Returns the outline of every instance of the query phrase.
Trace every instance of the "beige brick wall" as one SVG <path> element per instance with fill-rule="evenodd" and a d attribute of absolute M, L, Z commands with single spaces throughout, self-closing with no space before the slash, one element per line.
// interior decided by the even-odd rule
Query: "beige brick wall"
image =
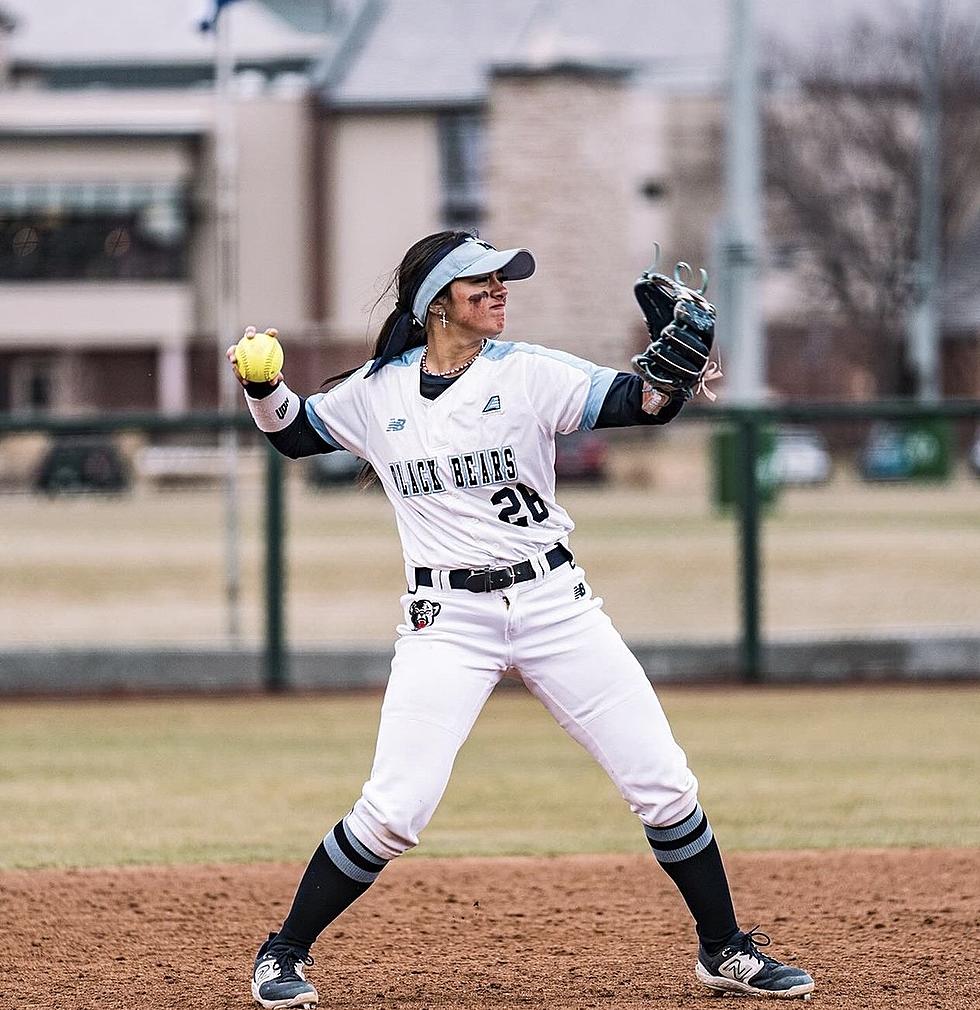
<path fill-rule="evenodd" d="M 620 75 L 557 69 L 553 72 L 497 73 L 490 87 L 488 142 L 488 212 L 484 235 L 497 246 L 526 245 L 535 255 L 539 270 L 530 280 L 512 284 L 506 337 L 546 344 L 616 367 L 628 367 L 628 353 L 636 344 L 637 311 L 630 291 L 637 267 L 630 237 L 634 174 L 629 146 L 630 83 Z"/>
<path fill-rule="evenodd" d="M 373 308 L 405 252 L 416 240 L 441 229 L 440 203 L 441 195 L 435 115 L 428 113 L 370 113 L 334 115 L 326 135 L 326 177 L 322 182 L 327 213 L 324 221 L 327 262 L 327 327 L 331 338 L 357 346 L 367 357 L 382 322 L 392 307 L 389 301 Z"/>
<path fill-rule="evenodd" d="M 670 239 L 664 247 L 666 265 L 671 267 L 676 260 L 682 259 L 696 266 L 710 267 L 712 239 L 723 211 L 724 195 L 724 104 L 715 97 L 677 96 L 669 103 L 665 126 L 664 144 L 669 156 L 668 176 L 670 183 Z M 717 294 L 717 283 L 712 283 L 712 287 Z"/>
<path fill-rule="evenodd" d="M 304 100 L 261 98 L 239 105 L 239 214 L 238 225 L 240 276 L 239 321 L 261 325 L 276 325 L 288 332 L 306 327 L 311 320 L 311 264 L 313 229 L 310 222 L 313 182 L 310 171 L 312 119 L 308 104 Z"/>

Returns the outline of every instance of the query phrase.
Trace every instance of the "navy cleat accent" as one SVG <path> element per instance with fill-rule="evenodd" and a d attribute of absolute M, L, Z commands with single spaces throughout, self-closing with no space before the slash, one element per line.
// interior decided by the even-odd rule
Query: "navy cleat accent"
<path fill-rule="evenodd" d="M 695 969 L 697 980 L 719 993 L 740 993 L 758 997 L 784 999 L 809 999 L 815 985 L 812 977 L 800 968 L 784 964 L 758 950 L 771 944 L 770 936 L 754 928 L 748 932 L 738 932 L 718 954 L 711 955 L 701 946 Z"/>
<path fill-rule="evenodd" d="M 251 987 L 253 998 L 266 1010 L 286 1010 L 290 1008 L 312 1008 L 318 1004 L 318 995 L 313 985 L 305 979 L 304 967 L 313 964 L 313 959 L 306 951 L 276 943 L 277 934 L 271 933 L 259 950 L 254 965 Z"/>

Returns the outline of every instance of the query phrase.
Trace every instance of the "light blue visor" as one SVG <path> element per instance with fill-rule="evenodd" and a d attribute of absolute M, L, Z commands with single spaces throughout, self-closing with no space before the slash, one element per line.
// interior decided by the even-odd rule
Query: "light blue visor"
<path fill-rule="evenodd" d="M 417 323 L 424 326 L 427 310 L 433 298 L 454 279 L 474 277 L 497 272 L 504 281 L 525 279 L 534 273 L 535 261 L 529 250 L 522 248 L 499 251 L 484 241 L 470 238 L 453 249 L 435 265 L 422 283 L 413 303 L 412 310 Z"/>

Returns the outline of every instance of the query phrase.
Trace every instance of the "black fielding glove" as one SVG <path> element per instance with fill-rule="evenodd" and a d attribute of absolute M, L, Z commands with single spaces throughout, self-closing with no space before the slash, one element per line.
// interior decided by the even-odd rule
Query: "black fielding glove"
<path fill-rule="evenodd" d="M 705 386 L 705 382 L 721 375 L 720 369 L 710 358 L 714 341 L 715 307 L 704 298 L 707 276 L 702 270 L 702 286 L 698 291 L 681 282 L 682 269 L 691 272 L 687 264 L 678 264 L 672 279 L 649 268 L 634 283 L 634 293 L 645 318 L 651 341 L 647 348 L 632 359 L 633 368 L 643 376 L 652 388 L 668 395 L 671 399 L 679 397 L 686 401 L 703 391 L 711 400 L 716 396 Z"/>

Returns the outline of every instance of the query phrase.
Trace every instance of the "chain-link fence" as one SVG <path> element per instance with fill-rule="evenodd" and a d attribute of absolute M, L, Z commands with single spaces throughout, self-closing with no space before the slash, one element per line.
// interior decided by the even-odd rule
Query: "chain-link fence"
<path fill-rule="evenodd" d="M 928 407 L 905 404 L 693 410 L 665 429 L 588 433 L 559 440 L 559 498 L 577 522 L 572 548 L 610 615 L 653 674 L 760 677 L 854 672 L 975 674 L 980 622 L 980 404 L 974 401 Z M 0 513 L 4 535 L 0 576 L 4 588 L 0 624 L 9 687 L 31 686 L 16 670 L 37 661 L 96 670 L 114 665 L 113 686 L 127 686 L 126 663 L 142 663 L 150 671 L 132 684 L 152 683 L 153 656 L 167 655 L 171 667 L 228 668 L 215 684 L 260 683 L 275 687 L 293 682 L 317 682 L 308 669 L 329 653 L 345 671 L 388 660 L 406 577 L 389 505 L 379 488 L 355 486 L 359 461 L 341 453 L 290 463 L 271 451 L 246 418 L 197 415 L 173 419 L 139 416 L 41 422 L 8 417 L 0 422 Z M 238 431 L 233 495 L 225 483 L 230 460 L 218 436 L 229 425 Z"/>

